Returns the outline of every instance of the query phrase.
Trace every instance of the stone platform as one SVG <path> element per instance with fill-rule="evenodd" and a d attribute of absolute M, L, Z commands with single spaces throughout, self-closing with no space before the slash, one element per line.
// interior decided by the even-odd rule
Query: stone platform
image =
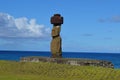
<path fill-rule="evenodd" d="M 49 62 L 61 64 L 75 65 L 80 66 L 96 66 L 110 68 L 114 68 L 114 64 L 113 66 L 112 62 L 101 60 L 96 60 L 88 59 L 74 58 L 56 58 L 42 57 L 35 56 L 31 56 L 29 57 L 22 57 L 20 60 L 20 62 Z"/>

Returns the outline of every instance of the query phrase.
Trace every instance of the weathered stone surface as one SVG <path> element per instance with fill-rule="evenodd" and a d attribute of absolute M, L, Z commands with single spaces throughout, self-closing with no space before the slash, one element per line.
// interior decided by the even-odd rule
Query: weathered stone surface
<path fill-rule="evenodd" d="M 63 25 L 63 16 L 62 18 L 60 14 L 54 14 L 53 18 L 52 16 L 51 19 L 51 24 L 53 24 L 53 28 L 51 33 L 52 39 L 50 48 L 51 50 L 52 56 L 50 57 L 55 58 L 61 58 L 62 56 L 62 40 L 60 36 L 61 26 L 62 23 Z"/>
<path fill-rule="evenodd" d="M 53 14 L 55 15 L 51 17 L 51 24 L 59 24 L 57 25 L 63 24 L 63 16 L 62 18 L 60 14 Z"/>
<path fill-rule="evenodd" d="M 56 38 L 52 40 L 51 45 L 51 50 L 52 54 L 57 55 L 55 56 L 59 55 L 57 56 L 61 55 L 62 50 L 61 49 L 61 38 L 60 37 L 56 37 Z"/>
<path fill-rule="evenodd" d="M 52 37 L 51 46 L 52 57 L 54 58 L 58 58 L 62 57 L 62 53 L 61 42 L 62 42 L 61 39 L 59 32 L 60 34 L 60 26 L 54 26 L 52 30 L 52 35 L 51 33 Z"/>
<path fill-rule="evenodd" d="M 114 65 L 111 63 L 113 62 L 101 60 L 96 60 L 86 59 L 82 59 L 78 58 L 80 59 L 68 58 L 54 58 L 44 57 L 40 57 L 36 56 L 38 57 L 22 57 L 20 61 L 23 62 L 50 62 L 60 64 L 66 64 L 80 66 L 96 66 L 110 68 L 114 68 Z"/>
<path fill-rule="evenodd" d="M 53 26 L 52 33 L 51 34 L 52 38 L 54 38 L 60 36 L 61 26 L 59 25 L 55 26 Z"/>

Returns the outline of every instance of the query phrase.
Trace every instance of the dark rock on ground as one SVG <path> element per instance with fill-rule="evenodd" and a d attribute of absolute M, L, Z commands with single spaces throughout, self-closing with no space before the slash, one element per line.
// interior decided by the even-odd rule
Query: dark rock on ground
<path fill-rule="evenodd" d="M 114 65 L 111 63 L 113 62 L 101 60 L 96 60 L 86 59 L 72 58 L 54 58 L 44 57 L 40 57 L 36 56 L 38 57 L 22 57 L 20 61 L 23 62 L 49 62 L 61 64 L 66 64 L 80 66 L 96 66 L 110 68 L 114 68 Z"/>

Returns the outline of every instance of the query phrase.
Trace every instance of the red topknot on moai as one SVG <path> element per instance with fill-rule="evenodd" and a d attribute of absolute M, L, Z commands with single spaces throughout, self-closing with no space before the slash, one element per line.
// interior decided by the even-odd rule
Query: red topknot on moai
<path fill-rule="evenodd" d="M 61 43 L 62 45 L 62 40 L 60 36 L 61 24 L 63 24 L 63 16 L 62 18 L 60 14 L 53 14 L 55 15 L 51 17 L 51 24 L 53 24 L 53 27 L 51 35 L 52 37 L 51 46 L 51 50 L 52 56 L 50 57 L 55 58 L 62 58 L 62 47 Z"/>

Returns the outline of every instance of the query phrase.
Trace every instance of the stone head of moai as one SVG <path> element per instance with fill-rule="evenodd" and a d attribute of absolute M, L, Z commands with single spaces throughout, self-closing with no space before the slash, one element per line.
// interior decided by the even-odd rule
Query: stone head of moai
<path fill-rule="evenodd" d="M 52 38 L 51 45 L 51 50 L 52 56 L 50 57 L 55 58 L 61 58 L 62 56 L 62 40 L 60 34 L 61 28 L 61 24 L 63 24 L 63 16 L 62 18 L 60 14 L 53 14 L 55 15 L 51 17 L 51 24 L 53 24 L 53 26 L 51 34 Z"/>

